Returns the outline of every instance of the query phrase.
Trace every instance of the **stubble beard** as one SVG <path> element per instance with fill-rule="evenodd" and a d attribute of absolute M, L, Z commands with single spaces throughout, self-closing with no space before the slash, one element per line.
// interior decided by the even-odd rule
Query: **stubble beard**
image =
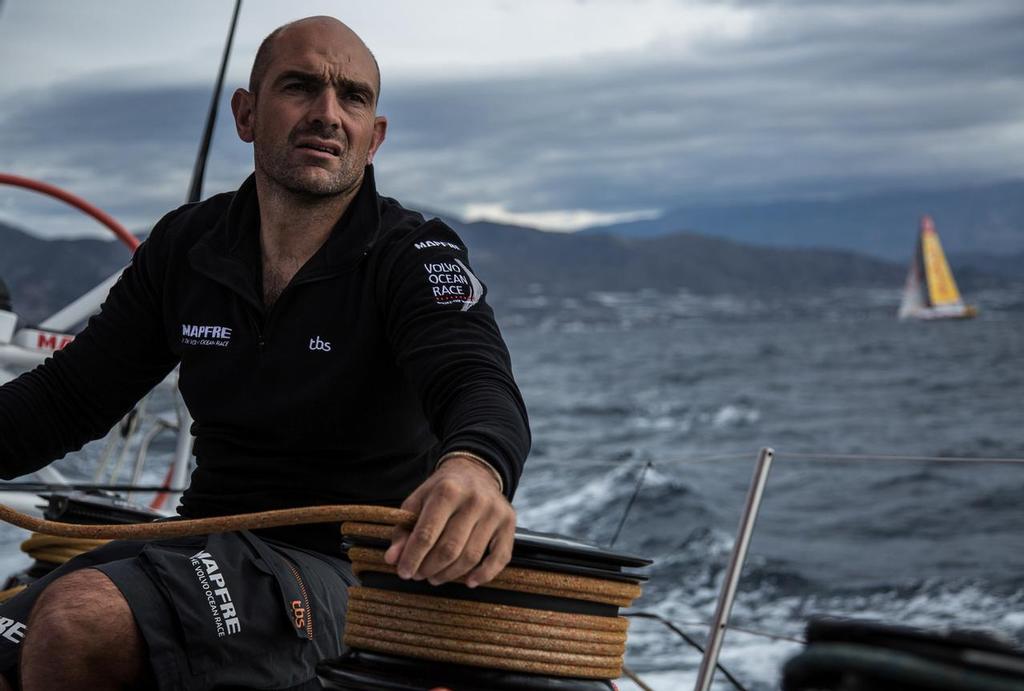
<path fill-rule="evenodd" d="M 321 131 L 309 130 L 291 133 L 284 144 L 272 147 L 254 145 L 255 161 L 256 167 L 271 181 L 296 196 L 315 199 L 340 195 L 351 191 L 360 181 L 364 169 L 355 159 L 355 152 L 336 137 Z M 340 156 L 341 166 L 335 170 L 329 170 L 315 166 L 298 166 L 288 161 L 289 155 L 294 149 L 294 141 L 301 136 L 317 136 L 338 142 L 342 149 Z"/>

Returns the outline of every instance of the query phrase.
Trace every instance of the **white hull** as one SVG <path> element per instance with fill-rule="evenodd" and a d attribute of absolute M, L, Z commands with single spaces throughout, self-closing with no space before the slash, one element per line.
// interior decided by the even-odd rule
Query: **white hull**
<path fill-rule="evenodd" d="M 913 310 L 901 311 L 898 316 L 902 320 L 923 320 L 966 319 L 976 316 L 976 311 L 973 307 L 964 305 L 954 305 L 956 306 L 936 307 L 926 307 Z"/>

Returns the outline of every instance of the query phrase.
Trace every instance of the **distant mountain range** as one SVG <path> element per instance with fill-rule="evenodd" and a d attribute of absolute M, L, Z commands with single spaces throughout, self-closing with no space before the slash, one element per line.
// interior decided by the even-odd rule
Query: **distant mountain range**
<path fill-rule="evenodd" d="M 596 227 L 581 231 L 587 234 L 608 234 L 626 237 L 650 237 L 685 231 L 759 245 L 793 247 L 824 247 L 846 249 L 884 258 L 904 261 L 912 252 L 921 215 L 928 214 L 933 217 L 947 253 L 1002 255 L 1024 252 L 1024 179 L 994 184 L 919 191 L 903 191 L 827 201 L 783 201 L 757 204 L 691 205 L 671 210 L 653 219 Z"/>
<path fill-rule="evenodd" d="M 845 250 L 755 247 L 724 239 L 686 233 L 645 237 L 623 237 L 606 234 L 566 234 L 543 232 L 535 229 L 485 222 L 468 223 L 447 218 L 468 245 L 473 266 L 489 287 L 494 302 L 530 293 L 569 296 L 595 291 L 634 291 L 648 289 L 665 292 L 685 289 L 698 294 L 773 294 L 818 291 L 841 287 L 890 287 L 898 290 L 906 271 L 904 262 L 895 263 Z M 97 240 L 43 240 L 0 222 L 0 276 L 11 289 L 16 310 L 28 322 L 40 320 L 95 285 L 129 261 L 129 251 L 118 242 Z M 1013 263 L 991 255 L 971 255 L 969 263 L 959 264 L 953 259 L 958 281 L 968 290 L 1003 283 L 1007 279 L 1024 280 L 1024 254 Z"/>
<path fill-rule="evenodd" d="M 43 240 L 0 222 L 0 276 L 10 289 L 15 309 L 21 317 L 33 322 L 41 319 L 67 304 L 129 262 L 131 255 L 126 246 L 118 242 L 95 239 Z"/>

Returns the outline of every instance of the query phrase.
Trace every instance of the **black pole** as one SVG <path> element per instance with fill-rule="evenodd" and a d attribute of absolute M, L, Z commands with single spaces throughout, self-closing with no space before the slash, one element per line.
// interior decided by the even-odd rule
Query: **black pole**
<path fill-rule="evenodd" d="M 226 70 L 232 45 L 242 0 L 236 0 L 235 7 L 223 55 L 217 80 L 211 101 L 203 137 L 195 163 L 187 203 L 199 202 L 201 195 L 207 159 L 213 136 L 218 108 L 219 99 L 225 77 Z"/>
<path fill-rule="evenodd" d="M 13 311 L 12 301 L 10 292 L 8 288 L 0 277 L 0 310 L 7 311 Z"/>
<path fill-rule="evenodd" d="M 622 515 L 615 532 L 608 546 L 609 549 L 614 546 L 629 515 L 636 499 L 643 485 L 644 478 L 649 468 L 653 466 L 652 461 L 647 461 L 640 473 L 635 487 L 633 492 Z"/>

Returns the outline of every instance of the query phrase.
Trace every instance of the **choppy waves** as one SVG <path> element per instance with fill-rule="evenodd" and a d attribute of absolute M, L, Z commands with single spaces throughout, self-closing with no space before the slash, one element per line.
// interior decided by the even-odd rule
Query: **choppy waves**
<path fill-rule="evenodd" d="M 757 297 L 600 293 L 574 298 L 548 297 L 538 285 L 532 293 L 500 304 L 498 310 L 531 418 L 535 444 L 515 502 L 521 525 L 608 544 L 622 526 L 614 548 L 655 559 L 638 609 L 659 612 L 701 639 L 712 612 L 758 449 L 770 445 L 779 450 L 735 608 L 733 623 L 761 631 L 799 637 L 808 616 L 827 612 L 937 627 L 965 627 L 991 630 L 1024 645 L 1024 550 L 1019 550 L 1024 466 L 835 461 L 811 453 L 1024 457 L 1024 425 L 1020 424 L 1020 401 L 1024 392 L 1024 292 L 1018 289 L 974 296 L 983 318 L 967 323 L 901 324 L 894 320 L 899 291 L 841 292 L 792 300 Z M 659 691 L 692 687 L 700 656 L 655 622 L 635 620 L 627 662 Z M 750 689 L 774 689 L 779 667 L 798 645 L 731 630 L 721 659 Z M 86 477 L 97 452 L 93 446 L 82 456 L 62 462 L 64 469 Z M 0 531 L 9 555 L 21 537 L 11 530 Z M 622 519 L 642 475 L 643 481 L 629 515 Z M 10 569 L 24 558 L 8 557 L 0 566 Z M 171 453 L 165 439 L 153 459 Z"/>
<path fill-rule="evenodd" d="M 941 555 L 906 572 L 878 573 L 877 561 L 891 559 L 889 537 L 919 541 L 928 549 L 931 531 L 898 524 L 876 536 L 873 532 L 894 510 L 881 509 L 878 524 L 847 528 L 850 549 L 835 552 L 849 562 L 830 571 L 829 559 L 803 561 L 793 556 L 793 544 L 803 541 L 811 547 L 845 537 L 835 524 L 858 521 L 857 511 L 802 518 L 819 523 L 824 537 L 796 522 L 784 531 L 791 548 L 780 554 L 755 541 L 731 620 L 737 626 L 769 634 L 799 638 L 809 617 L 829 614 L 911 624 L 937 630 L 953 628 L 982 630 L 1024 644 L 1024 587 L 1014 570 L 996 567 L 1002 555 L 994 550 L 987 563 L 976 563 L 967 578 L 941 569 Z M 700 470 L 711 461 L 647 467 L 644 461 L 579 464 L 569 469 L 553 463 L 532 470 L 525 480 L 518 503 L 520 524 L 584 538 L 608 546 L 642 472 L 643 486 L 616 547 L 656 559 L 648 574 L 652 577 L 635 609 L 660 614 L 701 640 L 712 615 L 719 585 L 733 540 L 732 520 L 739 514 L 734 499 L 724 499 L 733 511 L 723 512 L 711 490 L 716 484 Z M 656 689 L 692 687 L 701 656 L 655 621 L 632 620 L 628 664 Z M 722 662 L 752 689 L 773 689 L 780 665 L 800 648 L 797 644 L 739 631 L 729 632 Z M 877 484 L 880 493 L 898 492 L 917 481 L 948 487 L 957 481 L 927 468 L 898 474 L 880 481 L 858 468 L 848 468 L 832 479 Z M 766 510 L 760 530 L 779 531 L 779 517 Z M 882 554 L 865 559 L 855 544 L 862 540 Z M 876 572 L 861 579 L 843 576 L 862 569 Z M 1016 537 L 1006 534 L 1004 549 L 1009 549 Z M 782 477 L 780 492 L 794 491 Z M 904 501 L 915 502 L 913 493 Z"/>
<path fill-rule="evenodd" d="M 895 317 L 900 301 L 900 289 L 838 289 L 798 296 L 767 293 L 760 295 L 736 295 L 728 294 L 700 295 L 685 290 L 669 293 L 647 290 L 632 292 L 595 291 L 579 296 L 549 296 L 542 285 L 534 284 L 526 295 L 495 297 L 503 325 L 510 327 L 533 327 L 543 332 L 558 331 L 573 332 L 602 330 L 612 327 L 637 328 L 678 324 L 694 320 L 731 321 L 813 319 L 827 322 L 887 318 Z M 1024 311 L 1024 286 L 1012 286 L 981 291 L 971 297 L 970 302 L 979 306 L 981 320 L 1017 320 Z"/>

